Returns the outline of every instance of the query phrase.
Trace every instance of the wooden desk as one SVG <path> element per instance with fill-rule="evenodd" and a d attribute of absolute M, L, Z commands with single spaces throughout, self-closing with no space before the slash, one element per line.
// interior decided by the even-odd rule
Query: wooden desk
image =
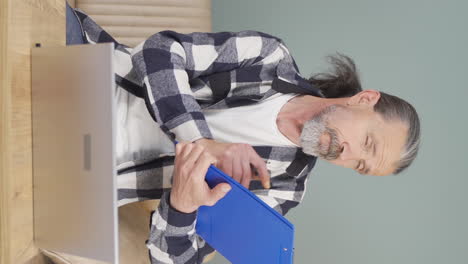
<path fill-rule="evenodd" d="M 30 52 L 35 43 L 40 42 L 43 46 L 54 45 L 65 45 L 65 0 L 0 0 L 0 129 L 0 264 L 45 263 L 33 241 L 32 160 L 31 107 L 31 69 Z"/>

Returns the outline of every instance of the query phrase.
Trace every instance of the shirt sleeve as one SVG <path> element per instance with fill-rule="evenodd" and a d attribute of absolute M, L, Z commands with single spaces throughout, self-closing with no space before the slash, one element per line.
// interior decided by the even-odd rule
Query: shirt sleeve
<path fill-rule="evenodd" d="M 270 69 L 274 70 L 285 54 L 280 45 L 281 41 L 277 38 L 264 33 L 254 31 L 207 33 L 199 33 L 183 34 L 172 31 L 163 31 L 153 35 L 133 49 L 131 53 L 132 64 L 139 81 L 145 88 L 147 99 L 147 106 L 150 113 L 160 125 L 162 130 L 172 138 L 179 140 L 192 141 L 202 138 L 213 138 L 204 116 L 191 88 L 190 81 L 195 78 L 232 70 L 238 68 L 249 67 L 259 72 Z M 222 94 L 229 97 L 229 91 L 211 91 L 215 94 Z"/>
<path fill-rule="evenodd" d="M 146 240 L 146 245 L 149 250 L 150 259 L 152 264 L 195 264 L 202 263 L 205 256 L 215 250 L 199 236 L 195 232 L 196 219 L 197 215 L 197 211 L 190 213 L 182 213 L 173 208 L 170 204 L 170 192 L 164 192 L 157 210 L 153 211 L 150 221 L 150 235 L 148 240 Z"/>

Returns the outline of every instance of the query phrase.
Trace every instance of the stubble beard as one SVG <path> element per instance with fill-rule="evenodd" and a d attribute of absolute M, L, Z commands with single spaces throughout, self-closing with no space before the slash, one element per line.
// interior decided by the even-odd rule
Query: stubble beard
<path fill-rule="evenodd" d="M 324 159 L 329 160 L 333 160 L 338 158 L 340 154 L 340 146 L 336 130 L 333 129 L 328 126 L 328 117 L 331 113 L 336 111 L 338 107 L 336 105 L 332 105 L 327 107 L 318 114 L 312 119 L 307 121 L 304 125 L 303 129 L 300 136 L 300 144 L 304 153 L 310 155 L 318 157 Z M 330 143 L 328 146 L 321 143 L 320 139 L 323 134 L 330 136 Z"/>

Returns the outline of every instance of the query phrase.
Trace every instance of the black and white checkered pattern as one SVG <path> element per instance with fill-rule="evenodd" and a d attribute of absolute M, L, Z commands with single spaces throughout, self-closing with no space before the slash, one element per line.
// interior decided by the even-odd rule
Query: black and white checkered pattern
<path fill-rule="evenodd" d="M 149 113 L 171 139 L 181 141 L 192 141 L 202 138 L 213 138 L 201 109 L 224 109 L 259 102 L 278 92 L 308 94 L 316 96 L 322 96 L 320 92 L 300 76 L 295 62 L 283 42 L 279 39 L 264 33 L 254 31 L 182 34 L 171 31 L 164 31 L 153 35 L 133 49 L 118 43 L 82 11 L 75 9 L 80 19 L 84 35 L 88 43 L 115 42 L 115 64 L 117 89 L 124 89 L 130 93 L 145 100 Z M 135 161 L 133 165 L 118 170 L 118 193 L 119 205 L 149 199 L 162 199 L 159 207 L 152 213 L 149 239 L 146 242 L 152 263 L 201 263 L 204 257 L 214 250 L 204 240 L 195 233 L 196 213 L 186 214 L 177 211 L 171 207 L 168 200 L 171 187 L 174 157 L 167 155 L 143 161 Z M 305 190 L 306 180 L 316 161 L 315 157 L 304 154 L 300 148 L 292 147 L 262 146 L 253 146 L 256 152 L 266 161 L 271 177 L 271 189 L 263 189 L 260 182 L 252 181 L 249 189 L 270 206 L 283 215 L 302 201 Z"/>

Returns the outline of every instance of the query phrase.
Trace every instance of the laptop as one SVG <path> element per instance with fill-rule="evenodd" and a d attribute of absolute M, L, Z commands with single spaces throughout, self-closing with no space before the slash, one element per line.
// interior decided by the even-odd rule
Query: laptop
<path fill-rule="evenodd" d="M 33 147 L 34 242 L 40 248 L 118 264 L 118 216 L 116 182 L 116 166 L 114 156 L 115 129 L 114 118 L 115 114 L 114 91 L 115 87 L 113 65 L 114 44 L 79 45 L 56 47 L 37 47 L 32 49 L 32 101 Z"/>

